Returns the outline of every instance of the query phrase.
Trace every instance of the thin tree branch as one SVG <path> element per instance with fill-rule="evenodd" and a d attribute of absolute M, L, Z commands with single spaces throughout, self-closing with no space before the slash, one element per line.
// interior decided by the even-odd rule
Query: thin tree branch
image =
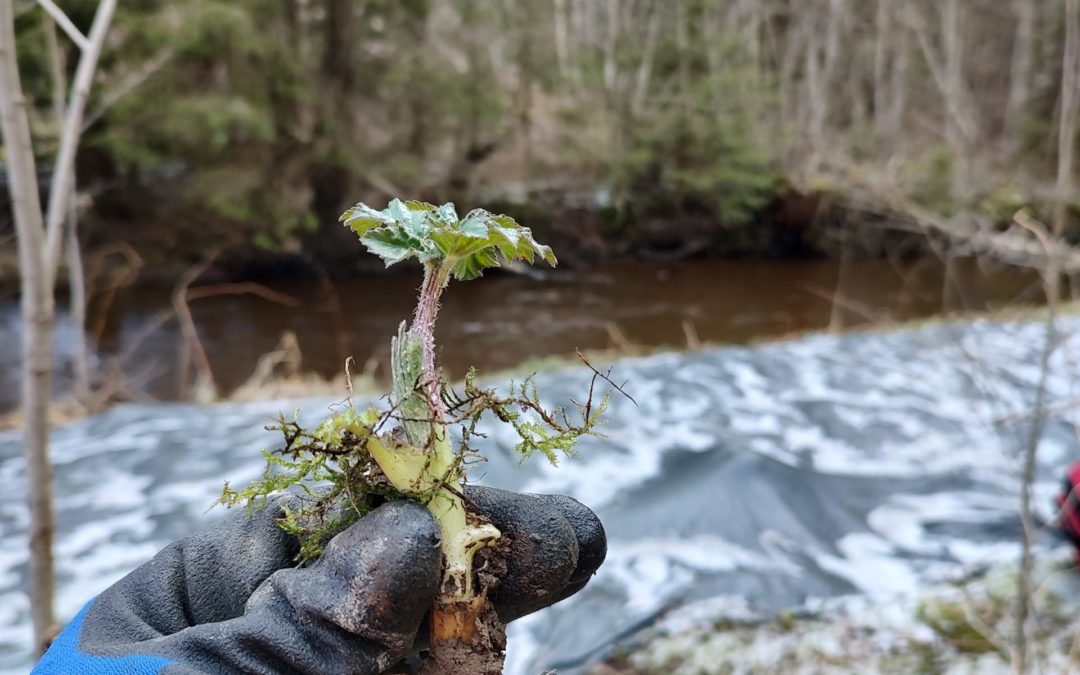
<path fill-rule="evenodd" d="M 179 323 L 185 344 L 180 350 L 178 368 L 178 395 L 185 396 L 187 386 L 187 373 L 191 356 L 194 354 L 198 373 L 196 382 L 197 389 L 202 386 L 197 392 L 197 398 L 202 396 L 203 391 L 208 392 L 212 397 L 216 397 L 216 387 L 208 356 L 199 338 L 197 329 L 188 304 L 188 294 L 190 286 L 211 264 L 218 252 L 213 252 L 204 262 L 194 266 L 184 273 L 174 289 L 172 299 L 175 315 Z"/>
<path fill-rule="evenodd" d="M 71 196 L 75 158 L 81 136 L 83 114 L 98 61 L 113 14 L 118 0 L 101 0 L 91 27 L 88 46 L 83 52 L 78 64 L 67 104 L 64 125 L 61 131 L 60 144 L 53 172 L 45 221 L 46 241 L 46 272 L 49 290 L 53 288 L 59 260 L 62 225 L 67 213 L 67 203 Z"/>
<path fill-rule="evenodd" d="M 55 22 L 79 48 L 83 52 L 87 52 L 91 46 L 91 40 L 84 36 L 64 12 L 51 0 L 36 0 L 37 4 L 45 10 Z"/>
<path fill-rule="evenodd" d="M 617 384 L 609 378 L 610 367 L 606 373 L 598 370 L 588 361 L 579 349 L 575 351 L 579 359 L 596 375 L 605 381 L 636 406 L 638 406 L 636 400 L 623 389 L 626 382 L 621 385 Z"/>
<path fill-rule="evenodd" d="M 135 70 L 129 73 L 117 86 L 103 94 L 99 103 L 92 111 L 88 113 L 81 127 L 83 132 L 90 128 L 104 116 L 113 105 L 139 87 L 166 66 L 176 54 L 176 49 L 169 47 L 160 51 Z"/>
<path fill-rule="evenodd" d="M 1052 239 L 1046 228 L 1022 211 L 1016 217 L 1016 223 L 1031 233 L 1047 251 L 1048 265 L 1042 273 L 1048 307 L 1045 328 L 1046 332 L 1039 362 L 1039 378 L 1035 394 L 1034 414 L 1024 449 L 1020 501 L 1020 516 L 1022 527 L 1022 549 L 1017 594 L 1017 607 L 1013 627 L 1014 650 L 1011 655 L 1015 672 L 1021 674 L 1028 672 L 1032 628 L 1030 624 L 1034 564 L 1033 541 L 1036 529 L 1031 503 L 1031 494 L 1036 472 L 1038 447 L 1044 433 L 1048 414 L 1045 408 L 1051 357 L 1058 345 L 1058 337 L 1056 321 L 1060 294 L 1058 258 L 1050 250 Z"/>

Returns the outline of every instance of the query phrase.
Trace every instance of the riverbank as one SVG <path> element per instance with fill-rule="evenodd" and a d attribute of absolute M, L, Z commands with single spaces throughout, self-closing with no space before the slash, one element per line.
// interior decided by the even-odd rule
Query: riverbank
<path fill-rule="evenodd" d="M 908 261 L 821 259 L 698 260 L 677 262 L 626 262 L 599 264 L 587 270 L 561 269 L 538 278 L 492 273 L 445 297 L 440 320 L 441 361 L 452 377 L 462 377 L 471 366 L 489 374 L 528 362 L 607 350 L 625 354 L 706 344 L 743 344 L 825 330 L 836 332 L 859 326 L 886 326 L 953 313 L 990 311 L 1039 303 L 1042 284 L 1036 274 L 969 258 L 944 262 L 931 257 Z M 329 382 L 341 378 L 345 356 L 353 356 L 355 371 L 384 381 L 389 357 L 388 338 L 415 305 L 415 275 L 397 274 L 360 279 L 265 282 L 266 294 L 225 294 L 189 301 L 193 324 L 207 359 L 213 386 L 196 390 L 192 373 L 184 370 L 188 338 L 175 320 L 171 288 L 123 288 L 91 304 L 88 324 L 93 367 L 105 383 L 128 389 L 122 398 L 210 400 L 229 397 L 253 378 L 264 380 L 262 356 L 282 351 L 283 341 L 291 343 L 288 356 L 273 369 L 276 374 Z M 66 392 L 75 327 L 62 303 L 56 320 L 57 393 Z M 0 351 L 0 409 L 16 403 L 20 358 L 18 350 Z M 0 304 L 0 341 L 17 346 L 21 340 L 19 305 L 13 296 Z"/>
<path fill-rule="evenodd" d="M 884 205 L 850 199 L 837 192 L 786 187 L 777 190 L 752 217 L 730 223 L 712 207 L 688 205 L 662 207 L 652 204 L 659 196 L 642 195 L 640 206 L 628 205 L 620 209 L 567 195 L 536 195 L 527 202 L 502 201 L 484 202 L 485 208 L 512 215 L 558 252 L 562 268 L 580 271 L 620 261 L 673 262 L 694 259 L 833 259 L 843 254 L 858 258 L 913 258 L 929 251 L 925 235 L 913 233 L 914 222 Z M 205 266 L 198 283 L 249 280 L 343 279 L 391 274 L 374 256 L 364 255 L 354 237 L 329 211 L 312 217 L 308 225 L 279 240 L 262 237 L 254 225 L 229 221 L 214 212 L 194 209 L 161 212 L 158 204 L 169 199 L 167 186 L 115 189 L 99 197 L 97 206 L 79 221 L 89 284 L 107 287 L 119 278 L 124 285 L 170 286 L 195 265 Z M 18 266 L 14 245 L 0 250 L 0 289 L 16 292 Z M 0 220 L 0 241 L 13 240 L 10 223 Z"/>
<path fill-rule="evenodd" d="M 875 261 L 848 263 L 846 290 L 832 288 L 840 272 L 835 263 L 794 264 L 789 262 L 749 263 L 699 261 L 679 264 L 634 264 L 603 268 L 586 276 L 563 272 L 556 279 L 534 280 L 511 277 L 485 279 L 474 284 L 475 298 L 450 297 L 443 310 L 444 358 L 454 378 L 476 365 L 485 377 L 508 379 L 580 364 L 578 349 L 594 364 L 610 364 L 621 358 L 671 351 L 688 352 L 725 345 L 786 341 L 813 334 L 910 329 L 923 325 L 976 320 L 1038 321 L 1046 312 L 1038 306 L 1038 277 L 1005 268 L 1005 276 L 985 275 L 986 268 L 971 261 L 955 263 L 952 280 L 969 306 L 960 307 L 934 295 L 941 287 L 941 269 L 927 268 L 924 283 L 911 283 L 912 271 L 895 271 Z M 410 278 L 397 277 L 330 288 L 346 303 L 329 313 L 326 286 L 276 286 L 283 291 L 296 292 L 302 306 L 265 313 L 274 306 L 257 299 L 222 298 L 193 304 L 193 316 L 212 366 L 215 388 L 179 392 L 170 357 L 184 347 L 174 323 L 163 324 L 155 334 L 143 335 L 142 326 L 169 309 L 169 293 L 120 294 L 115 301 L 125 314 L 93 317 L 91 323 L 106 327 L 104 337 L 92 338 L 103 380 L 93 400 L 82 403 L 60 394 L 51 409 L 53 425 L 61 425 L 128 400 L 254 401 L 298 397 L 336 396 L 345 391 L 344 357 L 352 354 L 351 382 L 358 393 L 386 390 L 385 339 L 409 304 L 413 290 Z M 0 355 L 0 430 L 17 427 L 18 349 Z M 14 297 L 0 303 L 0 335 L 11 344 L 18 344 L 19 309 Z M 66 391 L 67 342 L 60 340 L 58 392 Z M 66 313 L 60 308 L 60 337 L 69 334 Z M 750 306 L 730 300 L 728 288 L 737 289 Z M 1059 308 L 1064 314 L 1080 311 L 1075 302 Z M 701 289 L 712 285 L 716 292 L 701 295 Z M 117 370 L 127 358 L 127 375 Z M 150 368 L 157 369 L 153 379 L 145 379 Z"/>

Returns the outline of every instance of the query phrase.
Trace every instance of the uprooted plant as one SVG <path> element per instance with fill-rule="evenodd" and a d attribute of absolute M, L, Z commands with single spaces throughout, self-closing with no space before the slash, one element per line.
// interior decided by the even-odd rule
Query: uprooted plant
<path fill-rule="evenodd" d="M 459 390 L 449 385 L 436 363 L 434 330 L 441 295 L 451 279 L 471 280 L 505 260 L 544 261 L 553 266 L 557 261 L 550 248 L 534 241 L 531 231 L 509 217 L 477 209 L 459 219 L 453 205 L 394 200 L 382 211 L 360 204 L 344 213 L 341 220 L 358 235 L 369 251 L 381 257 L 388 266 L 413 257 L 423 263 L 424 277 L 411 326 L 403 322 L 391 342 L 392 393 L 385 408 L 356 409 L 351 401 L 313 430 L 305 430 L 296 418 L 278 420 L 286 443 L 280 451 L 264 453 L 268 464 L 262 479 L 239 491 L 226 485 L 221 500 L 225 504 L 263 505 L 271 494 L 297 485 L 305 495 L 301 507 L 286 511 L 280 526 L 300 538 L 300 564 L 316 559 L 327 540 L 386 499 L 413 499 L 426 504 L 441 529 L 443 564 L 441 591 L 431 614 L 431 658 L 440 662 L 439 649 L 466 649 L 489 652 L 487 672 L 501 672 L 501 643 L 483 642 L 475 635 L 480 622 L 497 622 L 487 598 L 497 580 L 488 575 L 479 578 L 473 560 L 479 550 L 498 557 L 501 532 L 470 509 L 463 491 L 466 464 L 482 459 L 469 445 L 485 412 L 513 427 L 519 438 L 515 450 L 524 458 L 539 452 L 555 464 L 560 454 L 571 455 L 580 436 L 594 434 L 607 404 L 607 395 L 594 402 L 594 386 L 608 376 L 595 370 L 585 402 L 576 402 L 577 416 L 543 407 L 531 377 L 502 392 L 480 387 L 472 370 Z"/>

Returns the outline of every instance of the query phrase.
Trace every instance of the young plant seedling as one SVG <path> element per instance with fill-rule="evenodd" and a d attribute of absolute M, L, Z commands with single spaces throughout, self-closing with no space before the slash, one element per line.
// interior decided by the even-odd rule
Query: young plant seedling
<path fill-rule="evenodd" d="M 470 509 L 463 490 L 466 463 L 480 457 L 468 446 L 482 415 L 487 412 L 516 429 L 519 440 L 515 449 L 524 458 L 539 452 L 554 464 L 560 454 L 571 455 L 580 436 L 594 434 L 607 405 L 607 396 L 594 403 L 592 394 L 598 378 L 608 379 L 596 370 L 585 403 L 576 403 L 580 417 L 573 422 L 563 409 L 546 410 L 530 378 L 502 393 L 478 387 L 473 369 L 466 375 L 462 393 L 451 388 L 436 363 L 435 326 L 441 295 L 451 279 L 471 280 L 505 260 L 544 261 L 554 267 L 556 259 L 550 248 L 535 241 L 530 231 L 507 216 L 476 209 L 460 219 L 453 205 L 394 200 L 382 211 L 361 203 L 344 213 L 341 220 L 360 237 L 361 243 L 389 266 L 414 257 L 423 264 L 424 276 L 412 324 L 402 323 L 391 341 L 392 394 L 387 408 L 356 409 L 351 402 L 311 432 L 282 417 L 276 427 L 285 437 L 285 447 L 277 453 L 264 452 L 268 464 L 263 478 L 242 491 L 226 485 L 220 501 L 226 504 L 263 505 L 270 495 L 297 484 L 305 496 L 302 508 L 286 511 L 280 525 L 301 540 L 300 564 L 320 556 L 323 544 L 383 500 L 412 499 L 425 503 L 441 529 L 443 565 L 441 591 L 431 612 L 430 672 L 501 673 L 503 633 L 487 598 L 499 580 L 489 573 L 478 578 L 474 556 L 500 557 L 501 532 Z M 461 649 L 481 657 L 462 670 Z"/>

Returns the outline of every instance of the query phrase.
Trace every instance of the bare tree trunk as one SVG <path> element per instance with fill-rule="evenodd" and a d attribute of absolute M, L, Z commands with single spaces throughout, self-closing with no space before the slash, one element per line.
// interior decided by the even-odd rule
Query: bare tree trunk
<path fill-rule="evenodd" d="M 1060 239 L 1065 234 L 1068 200 L 1071 189 L 1078 120 L 1080 113 L 1080 0 L 1065 0 L 1065 41 L 1062 72 L 1060 120 L 1058 151 L 1058 165 L 1056 185 L 1056 201 L 1053 226 L 1055 237 Z"/>
<path fill-rule="evenodd" d="M 747 19 L 748 24 L 745 29 L 745 37 L 746 45 L 753 68 L 752 69 L 755 87 L 760 87 L 764 79 L 765 71 L 763 55 L 762 32 L 765 21 L 766 8 L 761 3 L 750 0 L 744 0 L 741 9 Z"/>
<path fill-rule="evenodd" d="M 686 3 L 678 2 L 675 6 L 675 34 L 678 65 L 678 82 L 680 95 L 685 93 L 689 87 L 689 69 L 688 64 L 689 34 L 688 17 Z"/>
<path fill-rule="evenodd" d="M 897 33 L 890 82 L 891 91 L 886 131 L 895 143 L 899 138 L 906 110 L 908 79 L 909 55 L 909 32 L 901 27 L 895 26 Z"/>
<path fill-rule="evenodd" d="M 663 9 L 650 3 L 646 11 L 650 14 L 646 30 L 646 35 L 643 54 L 638 69 L 635 88 L 631 104 L 631 113 L 636 116 L 642 110 L 647 99 L 648 89 L 655 57 L 660 21 Z"/>
<path fill-rule="evenodd" d="M 60 146 L 51 184 L 47 217 L 43 219 L 25 97 L 21 86 L 15 44 L 13 0 L 0 0 L 0 127 L 3 133 L 19 252 L 23 319 L 23 358 L 22 403 L 30 517 L 30 594 L 35 646 L 39 651 L 49 643 L 55 630 L 54 597 L 52 472 L 48 457 L 48 413 L 52 390 L 52 347 L 54 312 L 53 292 L 59 254 L 62 225 L 70 205 L 75 155 L 82 129 L 82 115 L 90 85 L 117 0 L 101 0 L 88 38 L 82 38 L 68 20 L 64 27 L 83 51 L 61 131 Z M 51 3 L 44 3 L 51 16 L 64 18 L 62 12 Z"/>
<path fill-rule="evenodd" d="M 47 249 L 46 254 L 47 270 L 50 292 L 54 281 L 60 252 L 62 224 L 68 213 L 68 201 L 73 183 L 75 157 L 81 137 L 83 115 L 98 60 L 118 0 L 100 0 L 88 38 L 88 43 L 80 58 L 66 106 L 64 125 L 61 131 L 60 144 L 53 170 L 46 220 Z"/>
<path fill-rule="evenodd" d="M 355 53 L 357 42 L 357 4 L 351 0 L 328 0 L 325 10 L 326 14 L 323 25 L 322 70 L 325 76 L 337 86 L 327 93 L 345 99 L 352 93 L 356 83 L 357 73 L 354 67 Z M 295 3 L 292 13 L 293 20 L 291 28 L 295 39 L 307 51 L 311 50 L 309 35 L 311 31 L 302 3 Z M 300 54 L 303 58 L 312 59 L 312 54 Z"/>
<path fill-rule="evenodd" d="M 69 300 L 71 318 L 75 328 L 72 362 L 74 381 L 74 394 L 77 400 L 84 404 L 90 399 L 90 388 L 87 339 L 86 334 L 86 283 L 81 248 L 78 235 L 78 217 L 76 201 L 74 197 L 76 191 L 74 181 L 72 181 L 72 197 L 69 201 L 69 212 L 67 222 L 65 251 L 68 268 Z"/>
<path fill-rule="evenodd" d="M 618 66 L 616 53 L 620 29 L 620 0 L 607 0 L 606 6 L 607 10 L 607 31 L 604 46 L 604 56 L 603 79 L 605 89 L 610 95 L 614 94 L 617 85 L 618 73 Z"/>
<path fill-rule="evenodd" d="M 975 140 L 973 126 L 969 117 L 970 110 L 966 101 L 963 73 L 963 42 L 960 30 L 960 0 L 946 0 L 943 9 L 943 37 L 945 82 L 947 94 L 947 102 L 953 109 L 953 113 L 947 116 L 946 136 L 953 151 L 954 159 L 953 182 L 953 194 L 964 197 L 971 193 L 968 149 Z"/>
<path fill-rule="evenodd" d="M 553 25 L 555 52 L 560 78 L 565 82 L 570 80 L 568 34 L 566 11 L 566 0 L 554 0 L 553 9 Z"/>
<path fill-rule="evenodd" d="M 879 136 L 886 139 L 890 142 L 894 140 L 887 132 L 887 116 L 889 88 L 887 82 L 888 63 L 890 56 L 887 48 L 894 29 L 892 25 L 891 4 L 890 0 L 878 0 L 875 17 L 874 70 L 873 100 L 875 128 Z"/>
<path fill-rule="evenodd" d="M 953 148 L 960 148 L 963 144 L 963 134 L 959 96 L 962 84 L 962 45 L 959 33 L 959 0 L 945 0 L 942 6 L 942 35 L 944 59 L 944 90 L 949 93 L 946 103 L 953 108 L 953 113 L 946 116 L 946 136 Z"/>
<path fill-rule="evenodd" d="M 65 58 L 57 38 L 55 23 L 45 20 L 43 27 L 48 55 L 53 89 L 52 94 L 52 102 L 58 135 L 63 124 L 66 104 L 66 95 L 67 81 L 65 73 Z"/>
<path fill-rule="evenodd" d="M 945 115 L 944 136 L 953 156 L 954 161 L 952 194 L 965 197 L 969 192 L 967 158 L 968 151 L 976 140 L 976 127 L 971 108 L 968 104 L 963 69 L 963 43 L 960 27 L 961 21 L 959 0 L 943 0 L 938 5 L 941 39 L 941 49 L 940 54 L 929 41 L 930 30 L 925 20 L 917 10 L 912 9 L 910 15 L 915 21 L 912 28 L 942 101 Z"/>
<path fill-rule="evenodd" d="M 1036 4 L 1033 0 L 1014 0 L 1016 28 L 1011 61 L 1010 86 L 1006 112 L 1005 143 L 1005 151 L 1009 157 L 1015 156 L 1021 147 L 1025 108 L 1029 101 L 1034 61 L 1034 31 Z"/>
<path fill-rule="evenodd" d="M 534 160 L 533 138 L 534 130 L 533 116 L 535 83 L 537 71 L 535 38 L 534 31 L 530 29 L 533 21 L 528 4 L 523 4 L 519 6 L 526 15 L 526 20 L 519 25 L 515 57 L 517 76 L 517 93 L 516 98 L 518 102 L 517 119 L 517 130 L 520 138 L 521 159 L 524 175 L 527 181 L 531 177 Z M 513 16 L 514 3 L 508 3 L 508 16 Z"/>
<path fill-rule="evenodd" d="M 943 0 L 939 8 L 941 27 L 941 52 L 930 41 L 931 31 L 924 17 L 913 7 L 909 15 L 913 20 L 912 29 L 943 104 L 945 122 L 944 137 L 953 150 L 960 153 L 966 140 L 974 136 L 967 116 L 966 93 L 964 88 L 962 62 L 962 43 L 959 31 L 959 16 L 960 6 L 958 0 Z"/>
<path fill-rule="evenodd" d="M 811 164 L 817 163 L 826 149 L 826 128 L 830 112 L 830 98 L 833 93 L 830 88 L 839 52 L 840 31 L 844 0 L 821 0 L 811 4 L 813 8 L 806 9 L 803 29 L 806 33 L 805 68 L 807 91 L 807 134 L 812 151 Z M 824 40 L 819 39 L 819 31 L 824 27 Z M 824 7 L 825 17 L 820 15 Z"/>
<path fill-rule="evenodd" d="M 68 203 L 68 210 L 65 251 L 68 267 L 69 300 L 71 317 L 75 327 L 73 355 L 72 360 L 75 398 L 83 403 L 89 399 L 89 375 L 85 326 L 86 320 L 86 300 L 85 277 L 77 230 L 77 214 L 75 177 L 73 172 Z M 65 120 L 67 79 L 65 73 L 65 58 L 57 39 L 55 24 L 46 20 L 44 27 L 53 85 L 53 107 L 58 131 L 62 128 Z"/>
<path fill-rule="evenodd" d="M 898 20 L 896 14 L 897 8 L 894 0 L 878 0 L 875 19 L 873 104 L 875 130 L 890 154 L 899 140 L 906 90 L 908 51 L 906 28 Z"/>
<path fill-rule="evenodd" d="M 731 67 L 731 62 L 725 58 L 725 47 L 720 40 L 707 39 L 702 39 L 697 49 L 704 51 L 708 68 L 708 78 L 711 104 L 718 109 L 723 107 L 725 96 L 723 77 L 725 70 Z M 698 34 L 706 36 L 716 35 L 739 34 L 737 25 L 733 25 L 737 20 L 737 7 L 728 7 L 726 13 L 722 12 L 719 6 L 705 6 L 703 10 L 703 14 L 698 21 L 702 26 L 702 31 Z M 735 18 L 735 22 L 728 22 L 730 18 Z"/>
<path fill-rule="evenodd" d="M 805 49 L 805 72 L 807 101 L 806 108 L 806 132 L 812 152 L 815 157 L 824 144 L 824 122 L 827 112 L 826 92 L 821 71 L 820 46 L 818 36 L 818 24 L 815 11 L 807 9 L 803 29 L 806 36 Z"/>
<path fill-rule="evenodd" d="M 27 464 L 30 554 L 29 566 L 31 611 L 35 650 L 40 651 L 49 643 L 55 629 L 52 544 L 54 529 L 51 468 L 48 457 L 48 414 L 51 395 L 53 302 L 46 252 L 46 242 L 35 163 L 26 108 L 18 67 L 15 44 L 13 0 L 0 0 L 0 124 L 3 134 L 19 253 L 23 323 L 22 358 L 22 389 L 23 439 Z"/>
<path fill-rule="evenodd" d="M 776 35 L 774 43 L 777 49 L 782 50 L 782 57 L 779 62 L 778 80 L 780 117 L 779 130 L 788 127 L 798 130 L 803 130 L 802 113 L 804 107 L 799 99 L 799 92 L 804 89 L 798 86 L 796 77 L 799 63 L 803 61 L 803 52 L 806 44 L 809 40 L 808 31 L 802 28 L 797 18 L 788 16 L 793 26 Z M 793 162 L 799 149 L 792 143 L 784 161 Z"/>
<path fill-rule="evenodd" d="M 1037 528 L 1031 508 L 1031 493 L 1035 478 L 1037 451 L 1045 425 L 1045 399 L 1050 359 L 1056 346 L 1056 313 L 1059 290 L 1058 283 L 1059 269 L 1052 263 L 1044 272 L 1044 284 L 1048 305 L 1048 314 L 1045 326 L 1046 333 L 1040 360 L 1040 374 L 1036 392 L 1033 417 L 1025 449 L 1021 481 L 1021 495 L 1020 512 L 1022 527 L 1022 542 L 1021 567 L 1018 579 L 1017 606 L 1013 629 L 1013 670 L 1018 675 L 1025 675 L 1028 671 L 1028 652 L 1029 644 L 1028 621 L 1032 590 L 1032 576 L 1034 561 L 1032 548 L 1034 534 Z"/>
<path fill-rule="evenodd" d="M 1048 255 L 1048 263 L 1043 275 L 1048 307 L 1045 342 L 1040 365 L 1041 369 L 1031 430 L 1025 450 L 1022 480 L 1020 513 L 1023 526 L 1021 566 L 1018 582 L 1017 609 L 1013 631 L 1014 648 L 1013 663 L 1014 671 L 1021 675 L 1028 671 L 1031 629 L 1029 619 L 1033 589 L 1032 574 L 1034 564 L 1033 537 L 1036 527 L 1031 508 L 1031 491 L 1034 482 L 1038 447 L 1045 423 L 1046 380 L 1049 369 L 1049 360 L 1056 345 L 1055 317 L 1060 293 L 1060 262 L 1056 256 Z M 1055 209 L 1052 235 L 1042 235 L 1051 241 L 1062 242 L 1065 234 L 1068 201 L 1072 179 L 1074 152 L 1080 101 L 1080 0 L 1065 0 L 1065 40 L 1062 65 L 1060 122 L 1058 144 L 1058 166 L 1055 195 Z"/>
<path fill-rule="evenodd" d="M 829 0 L 828 7 L 828 16 L 824 60 L 824 69 L 823 74 L 825 87 L 829 88 L 835 79 L 836 65 L 839 59 L 841 34 L 845 17 L 848 10 L 846 6 L 846 0 Z"/>
<path fill-rule="evenodd" d="M 589 60 L 588 39 L 588 21 L 583 3 L 575 0 L 568 0 L 569 4 L 566 11 L 568 28 L 568 55 L 570 62 L 570 74 L 576 90 L 581 91 L 585 78 L 584 73 Z"/>

